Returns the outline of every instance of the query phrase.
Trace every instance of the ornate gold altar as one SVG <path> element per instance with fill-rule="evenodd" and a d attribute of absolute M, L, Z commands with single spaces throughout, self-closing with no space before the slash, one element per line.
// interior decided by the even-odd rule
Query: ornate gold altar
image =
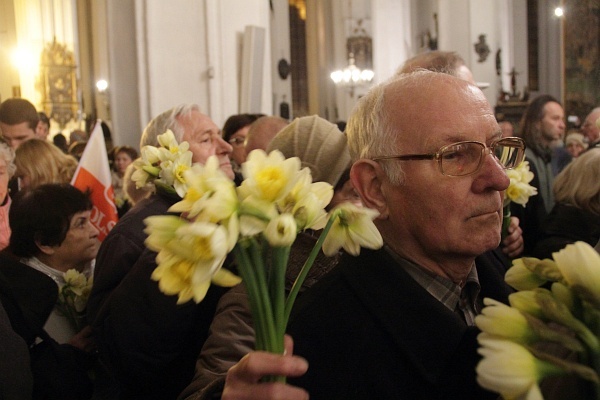
<path fill-rule="evenodd" d="M 59 124 L 61 129 L 71 120 L 75 120 L 78 116 L 79 104 L 77 100 L 77 85 L 76 64 L 73 52 L 67 49 L 66 45 L 57 43 L 55 38 L 54 41 L 46 46 L 42 52 L 41 60 L 40 79 L 40 86 L 42 97 L 42 105 L 45 113 Z"/>

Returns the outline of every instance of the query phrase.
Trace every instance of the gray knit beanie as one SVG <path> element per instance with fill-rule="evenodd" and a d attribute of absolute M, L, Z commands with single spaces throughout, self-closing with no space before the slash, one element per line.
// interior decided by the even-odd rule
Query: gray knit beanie
<path fill-rule="evenodd" d="M 309 167 L 314 182 L 323 181 L 335 186 L 342 174 L 350 165 L 351 160 L 347 145 L 346 135 L 340 131 L 336 125 L 320 117 L 314 115 L 296 119 L 278 133 L 267 148 L 267 153 L 276 150 L 281 151 L 286 158 L 297 157 L 301 160 L 302 167 Z"/>

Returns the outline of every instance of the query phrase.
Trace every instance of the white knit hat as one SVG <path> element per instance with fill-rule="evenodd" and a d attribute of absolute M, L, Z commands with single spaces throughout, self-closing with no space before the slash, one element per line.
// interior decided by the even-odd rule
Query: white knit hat
<path fill-rule="evenodd" d="M 302 166 L 310 168 L 312 176 L 314 182 L 321 181 L 327 182 L 335 186 L 342 174 L 350 165 L 351 160 L 347 145 L 346 135 L 338 129 L 336 125 L 318 116 L 314 115 L 305 117 L 297 118 L 291 123 L 280 131 L 271 142 L 267 148 L 267 153 L 276 150 L 281 151 L 286 158 L 297 157 L 301 160 Z"/>

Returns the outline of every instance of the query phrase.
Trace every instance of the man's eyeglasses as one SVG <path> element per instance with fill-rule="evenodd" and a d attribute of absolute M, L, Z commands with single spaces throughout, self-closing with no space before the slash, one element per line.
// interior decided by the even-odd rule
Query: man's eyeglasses
<path fill-rule="evenodd" d="M 237 147 L 239 146 L 243 146 L 245 142 L 245 138 L 241 137 L 236 137 L 229 139 L 229 143 L 233 146 Z"/>
<path fill-rule="evenodd" d="M 488 153 L 493 154 L 494 156 L 505 169 L 511 169 L 516 167 L 523 161 L 525 146 L 524 142 L 521 138 L 515 137 L 506 137 L 495 141 L 488 147 L 483 143 L 476 141 L 464 141 L 443 146 L 435 154 L 416 154 L 374 157 L 373 161 L 388 160 L 426 160 L 433 159 L 437 160 L 440 171 L 443 175 L 450 176 L 464 176 L 474 174 L 480 169 L 485 157 Z"/>

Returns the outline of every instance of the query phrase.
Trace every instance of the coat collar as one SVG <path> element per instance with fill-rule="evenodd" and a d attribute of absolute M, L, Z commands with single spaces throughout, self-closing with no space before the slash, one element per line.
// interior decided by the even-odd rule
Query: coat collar
<path fill-rule="evenodd" d="M 371 314 L 392 339 L 400 354 L 408 358 L 424 377 L 432 382 L 438 382 L 441 374 L 454 357 L 472 356 L 461 352 L 476 352 L 477 344 L 474 339 L 478 331 L 476 327 L 467 327 L 458 315 L 450 311 L 410 277 L 392 258 L 385 250 L 371 251 L 363 249 L 358 259 L 348 260 L 340 265 L 341 274 Z M 477 262 L 483 293 L 485 293 L 485 287 L 491 283 L 488 271 L 489 267 L 488 263 L 482 263 L 481 268 Z"/>

